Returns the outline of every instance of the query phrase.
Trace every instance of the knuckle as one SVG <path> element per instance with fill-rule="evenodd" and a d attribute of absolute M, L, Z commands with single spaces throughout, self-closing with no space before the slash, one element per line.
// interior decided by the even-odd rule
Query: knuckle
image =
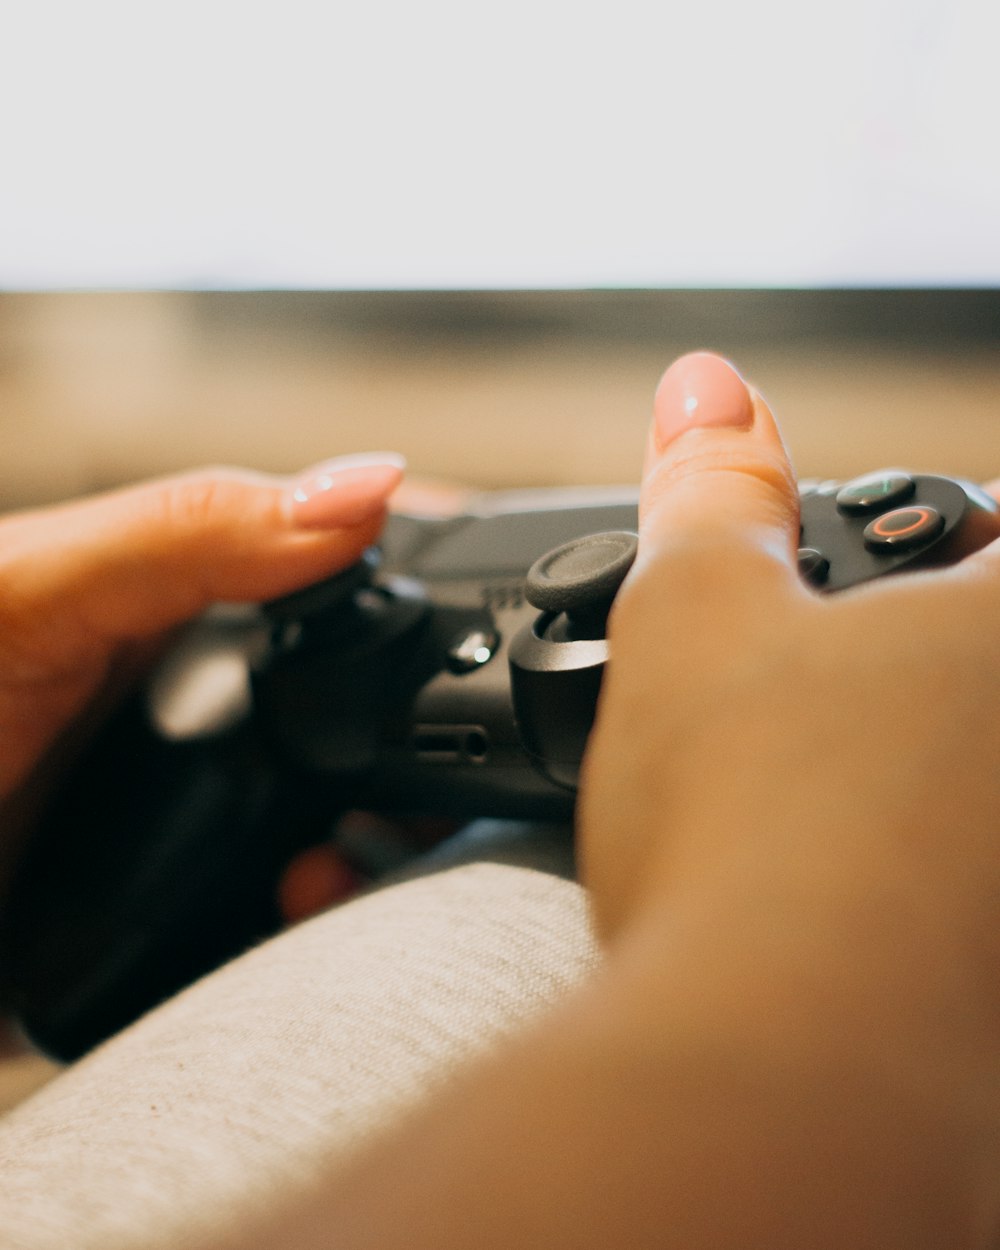
<path fill-rule="evenodd" d="M 646 507 L 650 508 L 673 494 L 695 490 L 704 495 L 714 492 L 721 500 L 726 500 L 736 489 L 742 504 L 767 509 L 769 518 L 780 521 L 798 513 L 798 492 L 792 468 L 787 459 L 778 449 L 764 446 L 720 447 L 697 445 L 678 455 L 666 457 L 654 467 L 645 485 Z M 725 516 L 724 509 L 718 515 Z"/>
<path fill-rule="evenodd" d="M 764 578 L 771 582 L 789 577 L 790 546 L 799 514 L 798 492 L 791 467 L 778 448 L 741 449 L 700 447 L 655 467 L 644 485 L 640 547 L 637 576 L 668 576 L 673 594 L 702 600 L 720 593 L 732 595 Z"/>
<path fill-rule="evenodd" d="M 165 532 L 179 536 L 187 534 L 201 534 L 218 529 L 229 521 L 238 505 L 240 492 L 238 486 L 224 470 L 206 469 L 184 476 L 163 486 L 156 497 L 155 522 L 163 527 Z"/>

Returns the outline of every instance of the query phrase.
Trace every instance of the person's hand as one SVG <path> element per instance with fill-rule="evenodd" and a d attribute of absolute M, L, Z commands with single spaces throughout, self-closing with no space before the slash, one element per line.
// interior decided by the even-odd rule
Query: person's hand
<path fill-rule="evenodd" d="M 583 859 L 599 922 L 614 933 L 646 900 L 669 895 L 704 873 L 723 873 L 747 887 L 772 865 L 797 866 L 805 882 L 832 888 L 835 874 L 912 872 L 960 914 L 962 892 L 971 890 L 983 906 L 984 938 L 993 941 L 1000 877 L 1000 544 L 994 542 L 951 567 L 899 576 L 826 597 L 806 588 L 795 571 L 799 513 L 792 471 L 768 405 L 722 358 L 699 352 L 675 362 L 659 384 L 642 491 L 639 559 L 616 600 L 610 627 L 612 658 L 586 766 L 582 808 Z M 980 513 L 976 541 L 982 543 L 1000 530 L 1000 514 Z"/>
<path fill-rule="evenodd" d="M 878 1247 L 883 1250 L 995 1245 L 1000 1224 L 1000 1032 L 1000 767 L 1000 542 L 992 541 L 954 566 L 904 574 L 823 597 L 797 576 L 798 502 L 792 472 L 767 406 L 724 360 L 700 353 L 675 363 L 659 387 L 643 491 L 638 560 L 615 600 L 609 627 L 610 657 L 582 775 L 577 821 L 582 865 L 606 948 L 601 970 L 533 1029 L 468 1071 L 339 1175 L 323 1175 L 310 1202 L 282 1210 L 259 1242 L 313 1250 L 330 1242 L 360 1248 L 543 1245 L 547 1247 Z M 997 529 L 998 513 L 984 510 L 978 539 Z"/>
<path fill-rule="evenodd" d="M 0 865 L 12 856 L 12 843 L 78 727 L 141 666 L 171 630 L 216 600 L 258 601 L 281 595 L 351 564 L 380 533 L 388 497 L 402 477 L 402 458 L 388 452 L 327 461 L 291 480 L 232 470 L 212 470 L 156 481 L 82 501 L 0 517 Z"/>

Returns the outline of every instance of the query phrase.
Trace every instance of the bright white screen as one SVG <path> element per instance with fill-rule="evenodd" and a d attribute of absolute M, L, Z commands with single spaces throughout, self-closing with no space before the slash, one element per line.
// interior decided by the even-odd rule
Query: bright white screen
<path fill-rule="evenodd" d="M 1000 285 L 999 6 L 994 0 L 842 0 L 819 8 L 806 0 L 675 4 L 619 0 L 615 4 L 352 0 L 272 3 L 30 0 L 4 20 L 0 81 L 3 133 L 0 197 L 0 288 L 143 287 L 472 288 L 630 286 Z"/>

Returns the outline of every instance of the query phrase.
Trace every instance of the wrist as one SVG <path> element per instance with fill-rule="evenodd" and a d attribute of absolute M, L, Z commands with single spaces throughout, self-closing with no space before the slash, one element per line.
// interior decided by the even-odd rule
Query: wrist
<path fill-rule="evenodd" d="M 1000 1037 L 976 960 L 967 960 L 964 939 L 947 916 L 895 884 L 873 882 L 869 890 L 847 894 L 788 882 L 779 868 L 758 881 L 734 873 L 675 890 L 638 910 L 612 943 L 610 969 L 619 973 L 621 1034 L 647 1037 L 654 1049 L 681 1067 L 671 1077 L 676 1088 L 696 1088 L 703 1103 L 730 1124 L 734 1151 L 744 1150 L 754 1174 L 775 1167 L 775 1196 L 783 1194 L 804 1149 L 815 1152 L 806 1173 L 820 1184 L 829 1183 L 832 1219 L 858 1217 L 858 1225 L 843 1232 L 861 1238 L 876 1217 L 889 1221 L 919 1210 L 920 1219 L 898 1245 L 988 1245 L 983 1229 L 995 1230 L 1000 1206 L 1000 1119 L 996 1098 Z M 912 1239 L 920 1222 L 938 1232 L 926 1242 Z M 888 1236 L 874 1244 L 896 1246 Z"/>

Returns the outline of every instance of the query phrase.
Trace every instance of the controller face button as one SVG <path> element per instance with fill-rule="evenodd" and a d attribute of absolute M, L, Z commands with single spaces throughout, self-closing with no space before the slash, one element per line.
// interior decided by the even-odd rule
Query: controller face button
<path fill-rule="evenodd" d="M 863 535 L 866 547 L 872 551 L 885 553 L 906 551 L 925 544 L 939 535 L 945 526 L 945 519 L 937 509 L 927 505 L 915 505 L 887 512 L 866 525 Z"/>
<path fill-rule="evenodd" d="M 903 503 L 913 495 L 915 488 L 914 480 L 906 473 L 876 473 L 854 479 L 843 486 L 836 494 L 836 502 L 839 510 L 848 515 L 866 515 L 884 511 L 887 507 Z"/>
<path fill-rule="evenodd" d="M 492 659 L 499 647 L 500 637 L 496 630 L 472 629 L 456 637 L 447 649 L 445 658 L 448 667 L 453 673 L 462 674 L 477 670 Z"/>
<path fill-rule="evenodd" d="M 827 579 L 830 567 L 829 559 L 816 549 L 809 547 L 798 548 L 798 571 L 803 580 L 813 585 L 822 585 Z"/>

